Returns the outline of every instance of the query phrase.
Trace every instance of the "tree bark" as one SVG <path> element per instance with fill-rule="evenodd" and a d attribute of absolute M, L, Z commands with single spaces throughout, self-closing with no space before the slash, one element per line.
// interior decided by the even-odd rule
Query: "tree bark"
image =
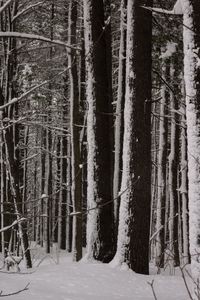
<path fill-rule="evenodd" d="M 189 207 L 190 243 L 191 265 L 192 273 L 195 279 L 199 281 L 200 275 L 200 266 L 199 255 L 196 254 L 200 252 L 200 223 L 199 219 L 200 211 L 200 175 L 199 171 L 200 151 L 200 106 L 199 102 L 200 94 L 200 78 L 199 57 L 196 53 L 196 49 L 200 49 L 200 40 L 199 36 L 200 28 L 200 2 L 197 0 L 182 0 L 183 14 L 183 21 L 184 25 L 183 29 L 184 47 L 184 71 L 186 94 L 186 111 L 187 125 L 188 147 L 188 167 L 189 189 Z"/>
<path fill-rule="evenodd" d="M 129 0 L 127 7 L 127 23 L 126 78 L 126 94 L 125 99 L 124 122 L 123 161 L 123 168 L 121 192 L 121 199 L 119 221 L 117 252 L 113 263 L 118 265 L 125 264 L 137 273 L 149 274 L 149 245 L 151 194 L 151 45 L 152 27 L 151 12 L 145 10 L 140 7 L 143 4 L 138 0 L 135 1 Z M 152 6 L 152 1 L 147 1 L 148 6 Z"/>
<path fill-rule="evenodd" d="M 81 162 L 80 151 L 80 144 L 79 127 L 80 123 L 79 102 L 79 89 L 78 78 L 77 65 L 76 52 L 70 48 L 68 51 L 68 63 L 71 68 L 69 69 L 70 89 L 70 116 L 71 147 L 71 157 L 72 179 L 72 192 L 73 214 L 74 212 L 73 221 L 73 237 L 72 243 L 73 261 L 79 261 L 82 257 L 82 184 L 81 175 L 82 171 L 80 167 Z M 71 46 L 76 43 L 76 38 L 77 10 L 77 2 L 72 0 L 71 0 L 69 4 L 68 27 L 68 42 Z M 76 213 L 80 213 L 77 216 Z"/>
<path fill-rule="evenodd" d="M 122 159 L 123 137 L 123 130 L 124 132 L 123 119 L 124 106 L 125 96 L 125 83 L 126 61 L 126 30 L 127 0 L 122 0 L 120 9 L 121 11 L 120 34 L 120 41 L 118 75 L 118 79 L 117 102 L 116 107 L 115 130 L 115 135 L 114 142 L 115 146 L 114 159 L 114 170 L 113 187 L 114 209 L 114 220 L 116 236 L 117 236 L 119 219 L 119 212 L 120 200 L 119 195 L 122 173 Z"/>
<path fill-rule="evenodd" d="M 156 219 L 156 231 L 158 232 L 156 236 L 156 265 L 161 268 L 164 266 L 165 237 L 165 215 L 166 193 L 166 175 L 167 157 L 168 135 L 168 122 L 167 115 L 168 111 L 167 107 L 169 100 L 169 93 L 167 92 L 167 88 L 165 84 L 162 84 L 161 93 L 160 111 L 159 120 L 159 145 L 158 160 L 157 183 L 158 188 L 157 195 Z M 163 60 L 162 65 L 162 78 L 166 81 L 169 76 L 169 67 L 167 67 L 168 60 Z"/>
<path fill-rule="evenodd" d="M 88 202 L 87 239 L 87 253 L 85 258 L 90 259 L 95 259 L 106 262 L 110 261 L 113 256 L 113 205 L 111 201 L 112 195 L 111 185 L 110 144 L 110 134 L 109 130 L 110 126 L 109 115 L 109 81 L 107 73 L 107 64 L 106 41 L 105 32 L 101 30 L 105 27 L 104 20 L 104 11 L 103 0 L 88 0 L 84 2 L 85 47 L 87 80 L 86 85 L 86 89 L 88 106 L 87 127 L 88 157 L 88 175 L 87 179 L 88 183 L 88 188 L 87 192 Z"/>

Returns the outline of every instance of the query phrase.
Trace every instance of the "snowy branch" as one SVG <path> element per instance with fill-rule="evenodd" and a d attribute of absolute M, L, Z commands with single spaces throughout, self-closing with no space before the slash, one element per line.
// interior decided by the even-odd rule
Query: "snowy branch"
<path fill-rule="evenodd" d="M 36 3 L 29 6 L 24 9 L 16 14 L 13 18 L 12 21 L 13 22 L 19 17 L 22 15 L 26 14 L 27 12 L 28 14 L 28 11 L 36 7 L 37 6 L 41 5 L 45 2 L 43 1 Z"/>
<path fill-rule="evenodd" d="M 59 40 L 52 40 L 50 39 L 39 35 L 31 34 L 16 32 L 4 32 L 0 31 L 0 37 L 10 37 L 24 39 L 28 39 L 41 41 L 46 42 L 53 44 L 59 45 L 61 46 L 75 50 L 77 50 L 81 51 L 81 48 L 71 46 L 64 42 Z"/>
<path fill-rule="evenodd" d="M 140 6 L 143 8 L 147 10 L 149 10 L 155 13 L 159 13 L 171 15 L 183 15 L 182 5 L 181 4 L 181 0 L 177 0 L 172 10 L 168 10 L 161 8 L 155 8 L 144 6 Z"/>
<path fill-rule="evenodd" d="M 0 107 L 0 111 L 3 110 L 8 107 L 14 104 L 15 104 L 23 99 L 29 95 L 36 90 L 45 85 L 51 82 L 53 79 L 54 78 L 63 74 L 70 68 L 72 67 L 68 67 L 68 68 L 58 74 L 57 74 L 52 78 L 49 80 L 47 80 L 33 87 L 28 91 L 21 95 L 20 97 L 12 99 L 11 101 L 1 106 Z"/>
<path fill-rule="evenodd" d="M 9 5 L 14 1 L 12 0 L 8 0 L 0 9 L 0 16 L 2 13 L 7 7 Z"/>
<path fill-rule="evenodd" d="M 15 220 L 11 225 L 4 227 L 1 229 L 0 228 L 0 233 L 4 232 L 8 230 L 17 224 L 24 221 L 25 219 L 26 221 L 26 218 L 22 218 L 18 220 Z"/>

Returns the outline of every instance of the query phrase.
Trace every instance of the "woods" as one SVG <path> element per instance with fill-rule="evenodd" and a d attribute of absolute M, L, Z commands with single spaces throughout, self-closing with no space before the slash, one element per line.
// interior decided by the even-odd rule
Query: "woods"
<path fill-rule="evenodd" d="M 73 261 L 98 261 L 142 274 L 149 275 L 149 265 L 154 265 L 159 273 L 169 268 L 169 274 L 174 274 L 176 269 L 184 270 L 185 266 L 191 263 L 191 275 L 194 285 L 194 299 L 199 299 L 200 255 L 200 207 L 199 136 L 200 116 L 199 112 L 200 90 L 200 0 L 165 1 L 161 0 L 86 0 L 78 2 L 74 0 L 48 0 L 39 2 L 35 0 L 1 0 L 0 5 L 0 150 L 1 237 L 0 243 L 3 260 L 14 255 L 25 258 L 27 268 L 32 268 L 32 255 L 34 247 L 44 248 L 47 255 L 51 255 L 55 245 L 59 256 L 61 250 L 71 253 Z"/>

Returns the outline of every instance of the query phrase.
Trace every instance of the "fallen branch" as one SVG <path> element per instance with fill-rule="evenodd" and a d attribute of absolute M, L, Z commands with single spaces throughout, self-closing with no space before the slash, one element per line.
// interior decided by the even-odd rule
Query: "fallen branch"
<path fill-rule="evenodd" d="M 10 293 L 6 294 L 3 294 L 3 291 L 0 291 L 0 297 L 6 297 L 16 295 L 24 291 L 28 290 L 28 286 L 31 284 L 29 282 L 24 288 L 15 292 Z"/>
<path fill-rule="evenodd" d="M 154 287 L 154 280 L 151 281 L 153 282 L 147 282 L 150 286 L 155 300 L 159 300 L 158 299 L 155 292 Z"/>

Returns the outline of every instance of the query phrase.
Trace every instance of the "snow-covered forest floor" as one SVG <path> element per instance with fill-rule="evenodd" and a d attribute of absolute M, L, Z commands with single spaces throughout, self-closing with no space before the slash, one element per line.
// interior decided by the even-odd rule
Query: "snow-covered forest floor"
<path fill-rule="evenodd" d="M 66 255 L 64 252 L 60 253 L 58 263 L 58 255 L 55 253 L 48 257 L 36 248 L 34 256 L 34 267 L 32 271 L 26 270 L 20 264 L 21 273 L 15 273 L 10 270 L 9 273 L 3 269 L 0 272 L 0 289 L 5 294 L 14 292 L 24 288 L 29 282 L 30 284 L 27 290 L 19 294 L 8 297 L 8 299 L 28 300 L 119 300 L 153 300 L 154 298 L 150 285 L 148 283 L 154 281 L 154 288 L 158 300 L 188 300 L 189 297 L 180 272 L 176 270 L 175 275 L 169 276 L 169 269 L 163 275 L 156 275 L 156 269 L 151 268 L 151 276 L 138 275 L 131 271 L 116 269 L 107 264 L 95 263 L 84 263 L 86 262 L 73 263 L 70 255 Z M 189 282 L 188 275 L 186 280 Z"/>

